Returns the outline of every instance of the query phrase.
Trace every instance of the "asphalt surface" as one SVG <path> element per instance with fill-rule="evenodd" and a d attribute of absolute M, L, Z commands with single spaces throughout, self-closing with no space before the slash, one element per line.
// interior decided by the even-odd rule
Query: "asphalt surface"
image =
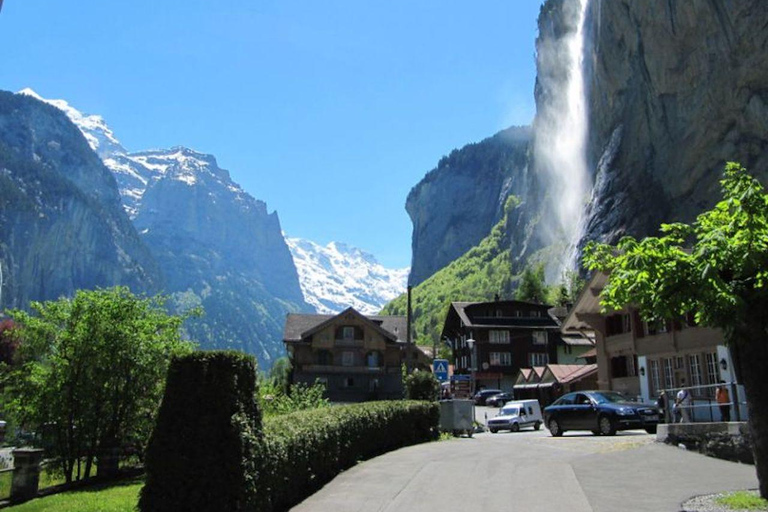
<path fill-rule="evenodd" d="M 611 437 L 597 437 L 590 433 L 570 432 L 559 438 L 552 438 L 546 428 L 537 432 L 530 430 L 513 433 L 480 433 L 471 438 L 460 438 L 404 448 L 362 463 L 341 474 L 319 491 L 292 510 L 296 512 L 365 512 L 369 511 L 414 512 L 535 511 L 612 512 L 623 511 L 678 512 L 684 501 L 696 495 L 757 487 L 754 467 L 719 460 L 655 442 L 655 437 L 642 431 L 626 431 Z M 478 408 L 475 416 L 481 421 L 496 414 L 496 409 Z"/>

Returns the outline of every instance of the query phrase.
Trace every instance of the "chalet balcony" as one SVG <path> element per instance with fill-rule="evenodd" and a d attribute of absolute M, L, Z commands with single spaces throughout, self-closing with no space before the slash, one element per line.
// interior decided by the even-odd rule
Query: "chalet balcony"
<path fill-rule="evenodd" d="M 356 374 L 379 375 L 398 373 L 402 370 L 399 366 L 381 367 L 353 366 L 331 365 L 325 365 L 313 364 L 311 365 L 300 365 L 296 370 L 305 373 L 317 373 L 328 374 L 332 373 L 339 374 Z"/>
<path fill-rule="evenodd" d="M 363 347 L 364 343 L 364 340 L 360 339 L 361 340 L 339 339 L 335 339 L 333 344 L 337 347 Z"/>

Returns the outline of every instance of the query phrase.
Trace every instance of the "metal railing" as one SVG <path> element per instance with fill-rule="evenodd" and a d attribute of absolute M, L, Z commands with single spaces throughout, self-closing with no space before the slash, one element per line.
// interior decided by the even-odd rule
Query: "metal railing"
<path fill-rule="evenodd" d="M 666 402 L 664 408 L 664 416 L 667 423 L 679 423 L 684 410 L 688 411 L 688 416 L 691 422 L 711 422 L 722 421 L 720 405 L 729 405 L 730 421 L 747 421 L 746 401 L 743 399 L 744 395 L 743 386 L 733 382 L 722 384 L 712 384 L 671 388 L 661 390 L 666 393 Z M 716 402 L 714 390 L 724 385 L 728 391 L 729 402 L 723 403 Z M 675 407 L 677 393 L 682 390 L 686 390 L 689 395 L 686 405 Z"/>

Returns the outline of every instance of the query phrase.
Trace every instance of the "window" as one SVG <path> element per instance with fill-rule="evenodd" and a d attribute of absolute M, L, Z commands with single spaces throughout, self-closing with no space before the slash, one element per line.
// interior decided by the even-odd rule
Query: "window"
<path fill-rule="evenodd" d="M 536 318 L 541 317 L 541 312 L 537 310 L 535 310 L 531 312 L 531 317 L 532 317 Z"/>
<path fill-rule="evenodd" d="M 333 365 L 333 357 L 331 353 L 327 350 L 321 350 L 317 352 L 317 364 L 319 365 L 328 366 Z"/>
<path fill-rule="evenodd" d="M 637 376 L 636 371 L 635 356 L 628 356 L 626 358 L 627 376 Z"/>
<path fill-rule="evenodd" d="M 664 361 L 665 385 L 668 388 L 675 388 L 674 373 L 673 362 L 673 358 L 665 358 Z"/>
<path fill-rule="evenodd" d="M 533 344 L 536 345 L 547 345 L 547 340 L 548 336 L 546 331 L 534 331 L 533 334 Z"/>
<path fill-rule="evenodd" d="M 342 339 L 346 341 L 351 341 L 355 339 L 355 330 L 353 326 L 344 326 L 342 329 Z"/>
<path fill-rule="evenodd" d="M 689 357 L 689 361 L 691 380 L 691 385 L 694 387 L 702 385 L 702 371 L 699 354 L 693 354 L 688 356 Z M 699 389 L 694 389 L 694 394 L 699 395 L 702 391 Z"/>
<path fill-rule="evenodd" d="M 718 368 L 717 354 L 713 352 L 713 353 L 706 353 L 707 375 L 707 380 L 709 384 L 716 384 L 720 382 L 719 366 Z"/>
<path fill-rule="evenodd" d="M 489 333 L 489 342 L 492 344 L 508 344 L 510 341 L 510 335 L 509 331 L 499 330 L 490 330 Z"/>
<path fill-rule="evenodd" d="M 659 360 L 650 360 L 650 371 L 652 390 L 652 394 L 659 394 L 662 388 L 659 364 Z"/>
<path fill-rule="evenodd" d="M 354 352 L 348 351 L 346 351 L 342 353 L 342 365 L 345 366 L 353 366 L 354 364 Z"/>
<path fill-rule="evenodd" d="M 380 361 L 381 357 L 380 352 L 374 351 L 368 353 L 366 357 L 366 366 L 369 368 L 378 368 L 380 365 Z"/>
<path fill-rule="evenodd" d="M 514 313 L 514 317 L 521 317 L 523 316 L 522 311 L 518 310 L 515 310 Z"/>
<path fill-rule="evenodd" d="M 344 382 L 344 387 L 347 388 L 352 388 L 356 385 L 355 384 L 354 378 L 350 377 L 346 377 L 343 382 Z"/>
<path fill-rule="evenodd" d="M 511 353 L 507 352 L 490 352 L 490 365 L 495 366 L 511 366 Z"/>
<path fill-rule="evenodd" d="M 631 332 L 631 318 L 629 314 L 625 314 L 623 315 L 622 316 L 622 332 L 625 333 Z"/>
<path fill-rule="evenodd" d="M 682 356 L 677 356 L 675 359 L 675 369 L 684 369 L 684 357 Z"/>
<path fill-rule="evenodd" d="M 546 366 L 548 363 L 548 353 L 529 353 L 530 366 Z"/>

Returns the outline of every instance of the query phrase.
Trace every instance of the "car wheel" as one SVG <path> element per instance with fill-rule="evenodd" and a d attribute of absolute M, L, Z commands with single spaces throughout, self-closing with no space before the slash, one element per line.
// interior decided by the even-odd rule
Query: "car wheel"
<path fill-rule="evenodd" d="M 494 434 L 498 432 L 498 430 L 494 428 L 489 428 L 490 432 Z"/>
<path fill-rule="evenodd" d="M 645 429 L 648 434 L 656 434 L 657 432 L 657 426 L 653 425 L 655 426 L 650 426 Z"/>
<path fill-rule="evenodd" d="M 615 435 L 616 431 L 616 427 L 615 423 L 609 416 L 603 415 L 598 419 L 599 431 L 602 435 L 611 436 Z"/>
<path fill-rule="evenodd" d="M 514 432 L 519 432 L 520 428 L 519 424 L 517 423 L 513 423 L 511 427 L 511 431 Z"/>
<path fill-rule="evenodd" d="M 559 437 L 563 435 L 563 432 L 557 420 L 553 418 L 549 421 L 548 426 L 550 433 L 553 437 Z"/>
<path fill-rule="evenodd" d="M 540 421 L 536 421 L 534 425 L 534 430 L 538 431 L 539 430 L 541 426 L 541 422 Z"/>

